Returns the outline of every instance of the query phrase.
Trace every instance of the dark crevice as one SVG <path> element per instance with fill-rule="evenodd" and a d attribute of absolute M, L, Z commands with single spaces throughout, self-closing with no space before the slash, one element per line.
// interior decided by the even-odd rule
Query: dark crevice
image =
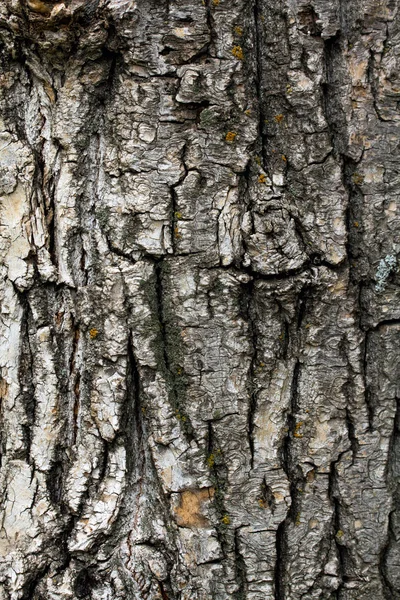
<path fill-rule="evenodd" d="M 374 431 L 374 406 L 371 392 L 368 379 L 368 355 L 369 343 L 370 331 L 367 331 L 365 334 L 362 351 L 362 368 L 361 370 L 363 379 L 364 387 L 364 393 L 365 403 L 367 410 L 369 426 L 369 432 Z"/>
<path fill-rule="evenodd" d="M 290 407 L 287 416 L 287 432 L 281 447 L 281 462 L 290 486 L 291 505 L 286 517 L 279 525 L 276 534 L 275 592 L 275 600 L 285 600 L 286 558 L 288 550 L 288 525 L 297 524 L 300 516 L 300 492 L 304 487 L 304 477 L 300 467 L 296 464 L 293 452 L 293 438 L 303 437 L 297 432 L 296 423 L 296 415 L 299 409 L 299 385 L 301 374 L 301 362 L 299 357 L 301 345 L 301 331 L 308 307 L 307 302 L 311 295 L 312 289 L 308 284 L 302 286 L 297 298 L 294 321 L 295 330 L 292 335 L 293 343 L 298 347 L 293 349 L 298 355 L 293 367 L 292 380 L 290 394 Z"/>
<path fill-rule="evenodd" d="M 227 474 L 227 470 L 221 450 L 213 430 L 212 421 L 208 421 L 208 425 L 206 441 L 205 445 L 207 454 L 206 459 L 210 474 L 210 480 L 214 488 L 213 504 L 218 521 L 216 525 L 216 530 L 217 536 L 224 558 L 226 558 L 228 551 L 228 545 L 226 533 L 227 525 L 225 522 L 227 515 L 224 498 L 226 486 Z"/>
<path fill-rule="evenodd" d="M 255 87 L 257 91 L 258 101 L 258 138 L 261 144 L 261 154 L 263 170 L 270 175 L 268 168 L 267 149 L 267 138 L 265 130 L 266 114 L 265 115 L 264 104 L 263 67 L 262 52 L 262 44 L 263 36 L 261 20 L 262 15 L 259 0 L 254 0 L 254 20 L 255 42 L 255 56 L 256 62 Z"/>
<path fill-rule="evenodd" d="M 154 262 L 155 284 L 155 308 L 159 329 L 157 343 L 157 354 L 161 362 L 160 367 L 165 378 L 168 394 L 172 405 L 175 409 L 176 416 L 182 426 L 182 430 L 189 441 L 194 440 L 194 431 L 188 416 L 185 411 L 183 403 L 186 392 L 187 379 L 183 370 L 182 359 L 182 341 L 179 327 L 174 323 L 175 316 L 165 301 L 168 297 L 165 288 L 167 267 L 164 263 L 162 259 Z"/>
<path fill-rule="evenodd" d="M 248 325 L 249 337 L 251 349 L 251 355 L 248 373 L 249 402 L 247 419 L 248 435 L 248 441 L 250 452 L 250 466 L 253 470 L 254 462 L 254 421 L 257 408 L 257 391 L 255 383 L 255 375 L 257 360 L 257 333 L 255 325 L 254 286 L 254 280 L 252 279 L 245 284 L 241 284 L 239 300 L 239 307 L 240 313 L 246 321 Z"/>
<path fill-rule="evenodd" d="M 181 151 L 180 159 L 184 169 L 184 172 L 176 183 L 170 186 L 171 204 L 171 215 L 170 219 L 171 235 L 171 242 L 173 253 L 174 255 L 176 252 L 176 242 L 180 239 L 181 235 L 179 231 L 179 220 L 181 216 L 177 208 L 178 206 L 178 199 L 177 195 L 176 188 L 180 186 L 186 178 L 188 174 L 188 170 L 187 166 L 185 162 L 186 144 L 185 144 Z"/>
<path fill-rule="evenodd" d="M 18 294 L 23 307 L 23 313 L 21 321 L 21 344 L 19 362 L 19 373 L 20 391 L 22 403 L 25 409 L 26 421 L 22 426 L 25 444 L 27 461 L 30 462 L 30 455 L 32 439 L 32 427 L 34 426 L 36 418 L 36 405 L 34 375 L 33 367 L 34 363 L 34 356 L 30 341 L 30 333 L 29 329 L 32 324 L 32 314 L 28 299 L 26 294 Z"/>
<path fill-rule="evenodd" d="M 279 525 L 276 532 L 276 558 L 274 578 L 274 600 L 285 600 L 284 585 L 286 572 L 285 570 L 287 550 L 286 527 L 286 521 L 282 521 Z"/>
<path fill-rule="evenodd" d="M 399 521 L 400 505 L 400 398 L 395 397 L 396 409 L 394 418 L 393 429 L 389 447 L 386 474 L 387 485 L 392 492 L 393 500 L 393 508 L 389 515 L 387 535 L 386 542 L 380 554 L 379 561 L 379 570 L 385 598 L 387 600 L 393 600 L 399 598 L 400 594 L 400 590 L 398 585 L 396 585 L 396 574 L 393 582 L 392 578 L 396 571 L 396 551 L 399 546 L 400 532 Z"/>
<path fill-rule="evenodd" d="M 37 590 L 42 581 L 48 573 L 50 569 L 50 565 L 46 565 L 46 566 L 39 569 L 36 573 L 34 577 L 29 579 L 25 585 L 22 591 L 22 596 L 20 596 L 21 600 L 44 600 L 43 596 L 37 594 Z"/>
<path fill-rule="evenodd" d="M 206 46 L 206 53 L 213 57 L 215 54 L 215 43 L 217 38 L 217 34 L 214 22 L 212 4 L 213 0 L 205 0 L 206 14 L 207 26 L 209 33 L 210 37 L 210 41 Z"/>
<path fill-rule="evenodd" d="M 243 556 L 240 551 L 239 542 L 239 529 L 235 529 L 234 534 L 234 544 L 235 566 L 235 572 L 236 580 L 238 585 L 238 589 L 234 596 L 235 600 L 246 600 L 247 596 L 247 590 L 248 586 L 246 564 Z"/>
<path fill-rule="evenodd" d="M 344 588 L 344 584 L 354 578 L 353 573 L 352 561 L 348 550 L 344 542 L 344 533 L 341 527 L 341 513 L 340 494 L 337 481 L 337 465 L 340 461 L 344 453 L 341 453 L 336 461 L 331 462 L 329 476 L 329 481 L 328 494 L 333 508 L 332 527 L 333 531 L 332 534 L 335 541 L 337 553 L 340 583 L 336 591 L 336 597 L 340 599 L 342 589 Z"/>

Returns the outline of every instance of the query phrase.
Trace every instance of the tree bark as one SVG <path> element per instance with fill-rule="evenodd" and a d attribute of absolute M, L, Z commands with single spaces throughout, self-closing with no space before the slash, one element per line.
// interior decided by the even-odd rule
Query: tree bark
<path fill-rule="evenodd" d="M 399 251 L 400 19 L 396 0 L 0 0 L 0 129 L 1 463 L 0 600 L 134 599 L 141 600 L 375 600 L 400 598 L 400 435 L 399 384 L 400 324 Z"/>

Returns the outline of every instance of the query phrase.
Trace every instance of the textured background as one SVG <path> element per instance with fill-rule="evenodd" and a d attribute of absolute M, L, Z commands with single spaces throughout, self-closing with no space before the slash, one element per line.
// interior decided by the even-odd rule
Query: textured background
<path fill-rule="evenodd" d="M 0 0 L 0 264 L 1 462 L 0 600 L 61 600 L 85 598 L 96 600 L 379 600 L 400 598 L 400 412 L 399 408 L 400 296 L 397 256 L 400 251 L 399 205 L 400 173 L 400 21 L 396 0 Z"/>

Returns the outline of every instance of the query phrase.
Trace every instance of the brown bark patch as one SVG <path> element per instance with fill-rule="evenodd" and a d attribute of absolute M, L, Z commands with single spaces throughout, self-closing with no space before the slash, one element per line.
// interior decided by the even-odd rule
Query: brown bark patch
<path fill-rule="evenodd" d="M 214 488 L 212 487 L 195 490 L 185 490 L 180 495 L 180 502 L 178 506 L 174 508 L 177 524 L 182 527 L 207 527 L 209 523 L 208 519 L 203 515 L 204 503 L 211 500 L 214 494 Z"/>

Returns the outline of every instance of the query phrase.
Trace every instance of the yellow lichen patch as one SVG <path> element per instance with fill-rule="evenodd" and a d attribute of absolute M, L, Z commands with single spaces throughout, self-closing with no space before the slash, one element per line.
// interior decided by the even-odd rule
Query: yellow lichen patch
<path fill-rule="evenodd" d="M 235 34 L 239 36 L 242 36 L 243 34 L 243 28 L 240 26 L 236 26 L 234 29 Z"/>
<path fill-rule="evenodd" d="M 363 175 L 356 172 L 354 172 L 352 177 L 353 183 L 357 185 L 361 185 L 364 181 L 364 177 Z"/>
<path fill-rule="evenodd" d="M 185 490 L 180 495 L 180 503 L 174 510 L 176 518 L 177 524 L 182 527 L 207 527 L 209 522 L 202 512 L 204 503 L 212 499 L 214 495 L 214 488 L 212 487 L 195 490 Z"/>
<path fill-rule="evenodd" d="M 354 227 L 358 228 L 359 227 L 359 223 L 356 221 L 355 220 L 353 224 L 354 226 Z"/>
<path fill-rule="evenodd" d="M 258 504 L 260 508 L 265 509 L 267 506 L 267 502 L 263 499 L 261 498 L 258 500 Z"/>
<path fill-rule="evenodd" d="M 225 525 L 229 525 L 231 521 L 229 516 L 230 515 L 226 514 L 222 517 L 221 522 Z"/>
<path fill-rule="evenodd" d="M 97 337 L 99 333 L 97 329 L 95 328 L 91 328 L 89 332 L 89 335 L 92 340 L 96 338 Z"/>
<path fill-rule="evenodd" d="M 301 514 L 299 511 L 296 516 L 295 525 L 295 526 L 299 526 L 301 523 L 300 516 L 301 518 Z"/>
<path fill-rule="evenodd" d="M 225 137 L 225 140 L 230 143 L 233 143 L 235 140 L 237 136 L 237 134 L 236 132 L 228 131 Z"/>
<path fill-rule="evenodd" d="M 239 60 L 243 60 L 244 58 L 243 49 L 238 45 L 237 45 L 232 48 L 232 52 L 233 56 Z"/>
<path fill-rule="evenodd" d="M 266 175 L 264 174 L 260 174 L 258 178 L 258 183 L 263 184 L 267 183 L 266 182 Z"/>
<path fill-rule="evenodd" d="M 279 124 L 281 123 L 284 118 L 284 115 L 283 114 L 279 114 L 274 116 L 274 120 Z"/>
<path fill-rule="evenodd" d="M 245 112 L 246 116 L 250 116 L 251 114 L 251 110 L 249 109 L 248 108 Z"/>
<path fill-rule="evenodd" d="M 298 422 L 295 426 L 293 435 L 297 438 L 301 438 L 304 436 L 299 431 L 302 426 L 305 423 L 301 422 Z"/>
<path fill-rule="evenodd" d="M 336 536 L 339 540 L 344 536 L 344 532 L 342 530 L 338 530 L 336 534 Z"/>
<path fill-rule="evenodd" d="M 214 466 L 215 462 L 215 458 L 214 454 L 210 454 L 207 459 L 207 463 L 210 469 L 211 468 Z"/>
<path fill-rule="evenodd" d="M 182 217 L 182 213 L 178 211 L 176 211 L 175 214 L 175 218 L 177 219 L 181 219 Z"/>
<path fill-rule="evenodd" d="M 185 423 L 187 420 L 186 416 L 182 415 L 179 410 L 176 410 L 175 413 L 177 419 L 182 422 Z"/>

